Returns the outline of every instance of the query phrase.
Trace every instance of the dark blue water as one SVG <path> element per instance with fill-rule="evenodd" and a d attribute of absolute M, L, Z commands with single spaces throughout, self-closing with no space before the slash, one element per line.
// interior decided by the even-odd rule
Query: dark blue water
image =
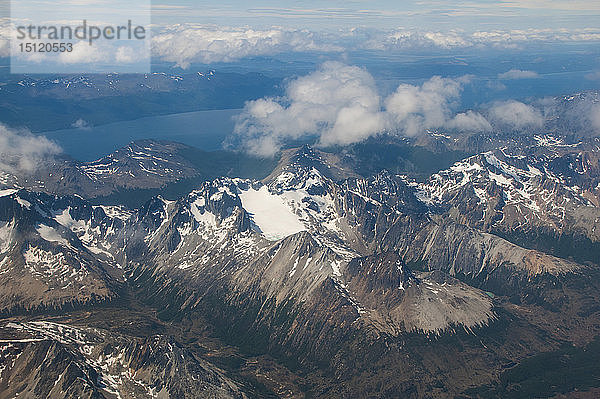
<path fill-rule="evenodd" d="M 214 150 L 221 149 L 224 138 L 232 132 L 235 124 L 233 117 L 239 114 L 240 110 L 219 110 L 203 111 L 148 117 L 135 120 L 125 121 L 87 128 L 74 128 L 42 133 L 48 138 L 59 144 L 63 149 L 65 153 L 76 159 L 86 161 L 97 159 L 114 151 L 135 140 L 146 139 L 154 139 L 174 141 L 182 143 L 206 150 Z"/>

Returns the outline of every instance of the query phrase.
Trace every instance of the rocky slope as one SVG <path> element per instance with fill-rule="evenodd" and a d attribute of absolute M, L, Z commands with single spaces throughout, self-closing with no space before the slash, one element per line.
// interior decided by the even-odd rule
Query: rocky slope
<path fill-rule="evenodd" d="M 239 386 L 214 365 L 198 357 L 167 337 L 154 336 L 143 339 L 120 335 L 97 329 L 81 328 L 50 322 L 7 323 L 2 328 L 2 333 L 21 337 L 17 339 L 0 340 L 3 368 L 0 389 L 0 397 L 28 396 L 35 397 L 70 398 L 78 397 L 95 398 L 209 397 L 214 398 L 246 398 Z"/>
<path fill-rule="evenodd" d="M 124 225 L 123 216 L 117 208 L 93 207 L 77 198 L 62 198 L 28 192 L 11 190 L 0 197 L 0 259 L 1 270 L 0 309 L 4 312 L 9 311 L 30 310 L 38 308 L 60 308 L 67 305 L 73 306 L 96 302 L 109 301 L 115 298 L 120 285 L 124 282 L 123 267 L 107 249 L 110 244 L 97 242 L 88 232 L 95 231 L 102 232 L 106 238 Z"/>
<path fill-rule="evenodd" d="M 151 141 L 136 142 L 101 159 L 91 162 L 80 162 L 59 157 L 40 160 L 41 164 L 32 170 L 23 170 L 15 169 L 11 172 L 5 171 L 0 171 L 0 185 L 9 188 L 23 188 L 33 191 L 64 195 L 77 195 L 87 198 L 92 198 L 106 196 L 116 191 L 130 189 L 147 189 L 163 187 L 169 183 L 196 176 L 200 173 L 190 162 L 180 155 L 180 151 L 188 147 L 181 144 Z"/>
<path fill-rule="evenodd" d="M 282 384 L 264 383 L 293 397 L 302 390 L 319 397 L 433 397 L 454 397 L 474 387 L 493 382 L 505 368 L 532 354 L 559 349 L 565 342 L 586 344 L 600 333 L 600 308 L 597 297 L 599 266 L 591 255 L 586 262 L 546 250 L 521 246 L 508 232 L 538 232 L 585 237 L 591 243 L 597 242 L 597 148 L 553 144 L 530 147 L 527 157 L 502 150 L 472 156 L 420 183 L 385 171 L 366 178 L 346 169 L 343 161 L 307 147 L 286 152 L 273 172 L 263 180 L 222 177 L 199 184 L 195 190 L 173 201 L 156 196 L 137 209 L 92 205 L 84 199 L 5 188 L 0 199 L 0 300 L 5 313 L 15 315 L 19 309 L 72 307 L 78 316 L 78 305 L 126 307 L 134 298 L 155 311 L 160 322 L 179 329 L 184 345 L 167 333 L 132 337 L 122 332 L 99 331 L 65 322 L 59 325 L 27 320 L 12 321 L 3 327 L 24 334 L 5 351 L 19 361 L 8 361 L 2 376 L 3 392 L 44 392 L 51 395 L 100 397 L 167 394 L 192 398 L 202 392 L 217 398 L 259 395 L 257 390 L 240 381 L 241 366 L 217 367 L 189 346 L 197 329 L 238 348 L 247 356 L 258 356 L 260 367 L 271 363 L 261 356 L 274 356 L 277 372 L 287 376 Z M 155 155 L 140 160 L 133 150 L 107 158 L 104 169 L 125 173 L 132 168 L 167 168 L 170 163 L 151 166 Z M 46 374 L 38 370 L 40 356 L 56 359 L 54 368 L 70 378 L 51 387 Z M 303 390 L 295 383 L 302 377 Z"/>

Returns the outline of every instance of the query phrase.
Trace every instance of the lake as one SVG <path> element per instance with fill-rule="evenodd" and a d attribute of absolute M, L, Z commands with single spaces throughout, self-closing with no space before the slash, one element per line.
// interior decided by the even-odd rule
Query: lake
<path fill-rule="evenodd" d="M 84 161 L 95 160 L 109 154 L 133 141 L 143 139 L 153 139 L 173 141 L 179 142 L 205 150 L 214 150 L 221 149 L 224 138 L 232 133 L 235 124 L 233 117 L 241 113 L 241 109 L 228 109 L 224 110 L 212 110 L 155 116 L 85 128 L 74 128 L 40 133 L 61 146 L 65 153 L 76 159 Z"/>

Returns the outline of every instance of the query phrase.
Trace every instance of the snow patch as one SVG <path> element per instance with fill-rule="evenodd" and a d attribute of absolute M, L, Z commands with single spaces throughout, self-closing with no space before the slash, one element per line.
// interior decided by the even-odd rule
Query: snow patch
<path fill-rule="evenodd" d="M 242 202 L 242 206 L 248 211 L 254 224 L 258 227 L 264 236 L 269 240 L 275 241 L 305 230 L 304 226 L 300 221 L 297 215 L 292 212 L 282 197 L 271 193 L 266 186 L 262 186 L 259 190 L 252 188 L 246 191 L 242 191 L 239 195 Z"/>
<path fill-rule="evenodd" d="M 333 275 L 337 277 L 341 277 L 342 275 L 340 269 L 340 261 L 332 261 L 331 264 Z"/>
<path fill-rule="evenodd" d="M 205 209 L 201 212 L 199 208 L 205 207 L 204 206 L 205 201 L 203 197 L 191 204 L 190 210 L 196 221 L 205 225 L 215 227 L 217 226 L 217 220 L 215 215 Z"/>
<path fill-rule="evenodd" d="M 51 242 L 56 242 L 63 245 L 68 246 L 68 241 L 64 238 L 53 228 L 43 224 L 40 224 L 36 230 L 44 240 Z"/>
<path fill-rule="evenodd" d="M 70 213 L 70 207 L 67 208 L 60 213 L 55 216 L 54 218 L 58 223 L 67 228 L 75 232 L 85 230 L 86 225 L 84 221 L 75 221 L 72 217 Z"/>
<path fill-rule="evenodd" d="M 127 220 L 131 217 L 132 213 L 130 211 L 125 208 L 121 206 L 102 206 L 104 205 L 100 206 L 100 207 L 109 218 L 114 219 L 118 219 L 126 221 Z"/>
<path fill-rule="evenodd" d="M 489 172 L 489 175 L 491 179 L 492 179 L 501 186 L 506 187 L 510 187 L 512 182 L 502 175 L 499 175 L 492 172 Z"/>
<path fill-rule="evenodd" d="M 23 207 L 29 209 L 31 208 L 31 204 L 30 202 L 19 197 L 16 197 L 16 201 Z"/>
<path fill-rule="evenodd" d="M 6 223 L 0 226 L 0 253 L 4 253 L 5 252 L 10 248 L 11 240 L 11 236 L 14 228 L 13 224 L 10 223 Z"/>
<path fill-rule="evenodd" d="M 3 189 L 5 190 L 0 190 L 0 197 L 10 196 L 11 195 L 18 191 L 15 189 Z"/>

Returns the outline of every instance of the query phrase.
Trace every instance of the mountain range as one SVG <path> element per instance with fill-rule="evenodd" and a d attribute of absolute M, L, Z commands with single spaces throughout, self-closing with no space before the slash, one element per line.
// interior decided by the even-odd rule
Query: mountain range
<path fill-rule="evenodd" d="M 138 141 L 98 161 L 84 163 L 61 157 L 45 160 L 42 168 L 23 174 L 4 171 L 0 179 L 0 397 L 106 398 L 161 397 L 332 397 L 480 398 L 593 397 L 599 392 L 600 276 L 600 141 L 596 138 L 575 139 L 558 134 L 478 137 L 432 132 L 410 140 L 383 136 L 338 151 L 304 146 L 287 149 L 273 161 L 230 152 L 206 153 L 174 142 Z"/>

